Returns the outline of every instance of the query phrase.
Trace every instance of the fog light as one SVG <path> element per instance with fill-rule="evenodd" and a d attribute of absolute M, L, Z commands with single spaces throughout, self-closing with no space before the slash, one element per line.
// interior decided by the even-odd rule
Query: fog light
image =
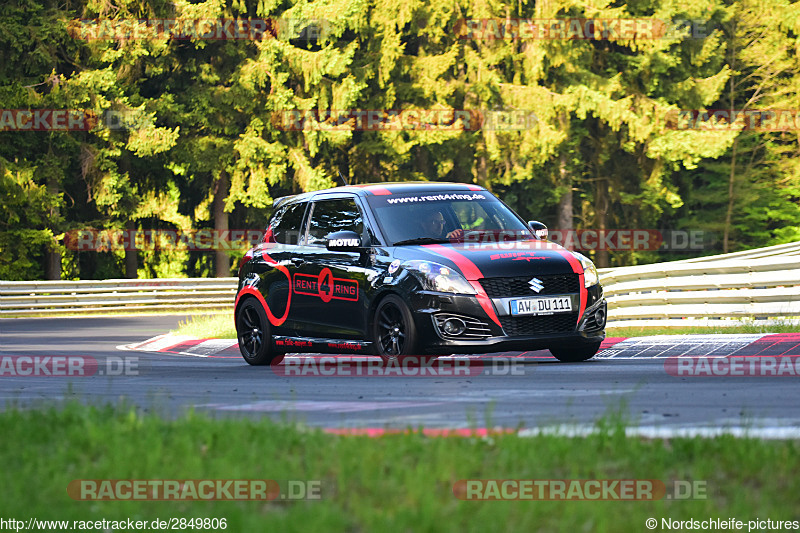
<path fill-rule="evenodd" d="M 606 314 L 603 308 L 599 309 L 595 312 L 595 320 L 598 328 L 600 328 L 604 327 L 606 318 Z"/>
<path fill-rule="evenodd" d="M 456 318 L 450 318 L 445 321 L 443 325 L 443 329 L 444 333 L 448 335 L 455 336 L 462 334 L 466 329 L 466 325 L 463 320 Z"/>

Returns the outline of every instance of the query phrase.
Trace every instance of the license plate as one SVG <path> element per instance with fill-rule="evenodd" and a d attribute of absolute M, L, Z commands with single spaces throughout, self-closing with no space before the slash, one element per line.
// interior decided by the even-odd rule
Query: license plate
<path fill-rule="evenodd" d="M 545 315 L 568 312 L 572 311 L 571 299 L 568 295 L 567 296 L 551 297 L 531 298 L 515 300 L 510 300 L 510 307 L 511 315 Z"/>

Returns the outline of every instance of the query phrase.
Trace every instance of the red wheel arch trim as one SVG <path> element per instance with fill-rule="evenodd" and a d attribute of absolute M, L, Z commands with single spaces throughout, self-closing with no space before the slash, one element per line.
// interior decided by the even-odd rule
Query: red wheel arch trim
<path fill-rule="evenodd" d="M 261 292 L 251 286 L 247 286 L 242 288 L 237 295 L 235 305 L 238 310 L 238 304 L 241 297 L 248 294 L 253 295 L 260 301 L 271 324 L 276 327 L 282 325 L 287 318 L 290 309 L 292 292 L 291 288 L 292 284 L 291 276 L 286 266 L 279 264 L 262 251 L 261 254 L 266 262 L 284 274 L 288 278 L 290 288 L 288 292 L 285 312 L 282 317 L 278 318 L 271 311 Z"/>

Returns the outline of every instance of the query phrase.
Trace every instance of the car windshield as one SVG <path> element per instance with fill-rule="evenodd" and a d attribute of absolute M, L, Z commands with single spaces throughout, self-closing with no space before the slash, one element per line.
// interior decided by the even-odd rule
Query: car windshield
<path fill-rule="evenodd" d="M 534 238 L 527 226 L 506 206 L 487 191 L 476 191 L 464 192 L 444 191 L 431 194 L 389 195 L 379 195 L 368 197 L 368 201 L 381 227 L 383 233 L 392 245 L 417 244 L 426 244 L 440 242 L 456 242 L 485 234 L 500 234 L 503 240 Z"/>

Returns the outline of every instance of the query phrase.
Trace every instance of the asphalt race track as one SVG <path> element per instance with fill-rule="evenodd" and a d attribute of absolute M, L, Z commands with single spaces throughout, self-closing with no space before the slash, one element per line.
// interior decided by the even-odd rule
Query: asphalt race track
<path fill-rule="evenodd" d="M 609 339 L 596 359 L 580 364 L 562 364 L 544 352 L 511 353 L 446 360 L 434 375 L 417 370 L 381 374 L 364 358 L 351 357 L 343 367 L 332 357 L 291 356 L 279 367 L 249 367 L 227 341 L 167 343 L 144 352 L 130 349 L 177 326 L 181 316 L 51 319 L 0 319 L 0 400 L 3 406 L 41 406 L 74 398 L 89 405 L 126 401 L 173 417 L 191 408 L 217 416 L 252 416 L 297 421 L 333 430 L 374 431 L 390 428 L 506 428 L 539 431 L 581 432 L 589 430 L 600 417 L 621 415 L 641 434 L 661 435 L 726 432 L 769 438 L 800 437 L 800 334 L 716 336 L 669 338 Z"/>

